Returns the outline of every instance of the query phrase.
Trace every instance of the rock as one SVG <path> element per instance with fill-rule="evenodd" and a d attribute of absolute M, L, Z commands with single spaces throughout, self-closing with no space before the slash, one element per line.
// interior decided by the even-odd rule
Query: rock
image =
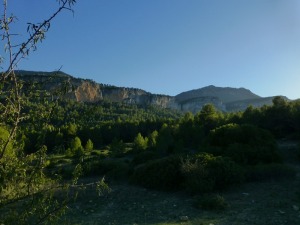
<path fill-rule="evenodd" d="M 181 216 L 180 219 L 181 222 L 185 222 L 189 220 L 188 216 Z"/>

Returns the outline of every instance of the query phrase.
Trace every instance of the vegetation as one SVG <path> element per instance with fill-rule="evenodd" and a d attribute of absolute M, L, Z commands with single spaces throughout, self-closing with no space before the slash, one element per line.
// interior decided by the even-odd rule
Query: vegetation
<path fill-rule="evenodd" d="M 41 224 L 54 223 L 62 216 L 81 185 L 77 185 L 79 176 L 100 178 L 100 182 L 92 183 L 99 188 L 101 194 L 109 189 L 104 180 L 104 176 L 109 180 L 128 182 L 151 189 L 167 191 L 183 191 L 196 197 L 195 207 L 207 210 L 222 210 L 228 208 L 224 198 L 212 193 L 225 191 L 241 183 L 292 178 L 297 174 L 294 169 L 284 163 L 278 148 L 276 140 L 284 138 L 291 140 L 298 140 L 300 136 L 300 101 L 288 102 L 280 97 L 274 98 L 273 105 L 256 108 L 249 106 L 244 112 L 226 113 L 217 111 L 212 104 L 205 105 L 196 115 L 189 112 L 183 115 L 172 110 L 101 101 L 96 103 L 80 103 L 69 100 L 63 100 L 58 96 L 66 94 L 71 87 L 65 83 L 51 94 L 42 89 L 42 84 L 36 83 L 26 84 L 19 81 L 15 70 L 18 61 L 27 56 L 43 40 L 53 18 L 64 9 L 71 10 L 75 1 L 67 0 L 60 0 L 58 9 L 49 19 L 37 24 L 29 23 L 27 40 L 19 45 L 11 43 L 10 25 L 17 18 L 6 15 L 5 9 L 1 22 L 2 39 L 7 41 L 9 56 L 9 65 L 6 71 L 1 74 L 0 85 L 0 224 L 13 224 L 17 219 L 19 224 Z M 4 10 L 8 2 L 4 1 Z"/>
<path fill-rule="evenodd" d="M 66 10 L 71 12 L 76 0 L 57 0 L 58 6 L 50 17 L 39 23 L 32 23 L 28 22 L 27 34 L 16 34 L 13 32 L 14 23 L 18 21 L 17 17 L 11 13 L 9 15 L 8 0 L 4 0 L 0 21 L 0 33 L 4 48 L 0 57 L 0 67 L 5 69 L 0 75 L 0 224 L 53 224 L 64 214 L 70 201 L 76 196 L 78 178 L 82 172 L 81 165 L 76 165 L 72 174 L 72 178 L 71 182 L 62 181 L 59 175 L 52 175 L 45 169 L 52 163 L 48 160 L 47 147 L 45 141 L 47 134 L 53 132 L 53 127 L 49 125 L 52 111 L 56 104 L 55 101 L 49 101 L 47 92 L 36 89 L 34 83 L 27 86 L 19 80 L 15 72 L 19 62 L 26 57 L 33 51 L 37 50 L 38 44 L 44 40 L 49 29 L 52 21 L 58 14 Z M 80 139 L 75 136 L 70 145 L 70 152 L 78 157 L 79 155 L 83 154 Z M 36 137 L 35 142 L 32 142 L 26 128 L 20 124 L 31 119 L 35 124 L 36 128 L 39 127 L 38 131 L 34 131 L 30 134 Z M 26 108 L 27 104 L 32 100 L 39 104 L 36 116 L 31 113 L 33 108 Z M 103 180 L 97 182 L 99 190 L 106 185 Z M 57 141 L 62 139 L 61 135 L 57 133 Z M 52 145 L 59 147 L 55 141 Z M 64 94 L 62 90 L 57 94 Z M 20 35 L 16 39 L 15 35 Z"/>

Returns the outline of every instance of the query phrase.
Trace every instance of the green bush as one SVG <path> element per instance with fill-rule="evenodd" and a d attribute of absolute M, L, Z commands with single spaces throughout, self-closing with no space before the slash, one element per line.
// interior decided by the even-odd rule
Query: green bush
<path fill-rule="evenodd" d="M 223 190 L 227 188 L 232 185 L 242 183 L 244 180 L 243 172 L 240 167 L 233 161 L 229 158 L 218 156 L 218 157 L 205 153 L 195 156 L 191 159 L 186 159 L 182 164 L 182 173 L 184 177 L 184 186 L 187 191 L 193 194 L 200 193 L 210 192 L 214 190 Z"/>
<path fill-rule="evenodd" d="M 270 180 L 287 179 L 295 177 L 296 173 L 296 172 L 292 167 L 282 164 L 262 164 L 260 165 L 250 166 L 246 169 L 245 176 L 247 181 L 250 182 L 263 181 Z"/>
<path fill-rule="evenodd" d="M 262 163 L 264 163 L 281 162 L 281 158 L 275 148 L 271 148 L 264 146 L 252 146 L 245 144 L 244 144 L 235 143 L 231 145 L 227 147 L 227 148 L 223 154 L 227 156 L 232 158 L 234 161 L 244 165 L 254 165 Z"/>
<path fill-rule="evenodd" d="M 125 143 L 121 140 L 115 139 L 114 138 L 112 142 L 109 146 L 109 151 L 113 154 L 111 155 L 117 156 L 122 155 L 124 152 L 126 148 L 126 147 Z"/>
<path fill-rule="evenodd" d="M 190 159 L 191 158 L 187 158 L 187 159 L 183 161 L 181 169 L 181 171 L 184 177 L 184 181 L 183 185 L 187 192 L 192 193 L 192 194 L 199 193 L 204 193 L 213 191 L 215 184 L 215 179 L 212 177 L 210 177 L 209 172 L 203 162 L 194 158 Z"/>
<path fill-rule="evenodd" d="M 225 210 L 228 206 L 228 205 L 223 197 L 218 194 L 211 194 L 209 195 L 199 196 L 195 198 L 194 207 L 205 210 L 217 210 L 215 211 Z"/>
<path fill-rule="evenodd" d="M 116 179 L 118 180 L 127 178 L 129 173 L 130 167 L 128 162 L 123 160 L 115 159 L 104 159 L 106 160 L 101 160 L 86 162 L 83 167 L 84 174 L 87 176 L 104 175 L 108 178 Z"/>
<path fill-rule="evenodd" d="M 244 175 L 242 170 L 241 167 L 229 158 L 220 156 L 216 157 L 214 157 L 204 162 L 207 169 L 210 177 L 213 177 L 215 181 L 215 185 L 214 189 L 217 190 L 223 190 L 232 185 L 242 183 L 244 180 Z"/>
<path fill-rule="evenodd" d="M 131 182 L 145 187 L 150 188 L 161 190 L 173 190 L 177 189 L 181 186 L 182 178 L 180 169 L 181 165 L 181 158 L 178 156 L 171 156 L 164 158 L 150 161 L 144 164 L 140 165 L 135 168 L 133 173 L 131 177 Z"/>
<path fill-rule="evenodd" d="M 278 152 L 275 140 L 271 133 L 267 131 L 251 125 L 243 124 L 245 125 L 232 124 L 228 124 L 217 128 L 211 131 L 206 141 L 207 149 L 213 151 L 208 151 L 216 155 L 226 156 L 232 158 L 236 162 L 241 164 L 252 165 L 262 163 L 266 163 L 281 162 L 281 158 Z"/>
<path fill-rule="evenodd" d="M 151 160 L 157 159 L 158 158 L 158 154 L 153 152 L 154 151 L 143 151 L 145 152 L 141 152 L 137 154 L 136 154 L 132 160 L 132 163 L 134 166 L 145 163 Z"/>

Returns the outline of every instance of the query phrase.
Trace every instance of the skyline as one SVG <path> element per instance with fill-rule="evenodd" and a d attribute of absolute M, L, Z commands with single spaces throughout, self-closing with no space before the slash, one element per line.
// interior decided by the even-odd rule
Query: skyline
<path fill-rule="evenodd" d="M 294 0 L 287 1 L 279 0 L 255 0 L 251 1 L 231 0 L 226 1 L 216 0 L 209 1 L 203 0 L 163 0 L 143 1 L 135 0 L 123 1 L 119 0 L 107 1 L 91 0 L 87 1 L 78 1 L 74 7 L 74 15 L 70 12 L 66 11 L 59 15 L 52 23 L 46 38 L 36 51 L 20 63 L 18 69 L 22 70 L 45 71 L 53 71 L 59 68 L 65 73 L 81 78 L 93 80 L 98 83 L 110 84 L 115 86 L 139 88 L 152 93 L 169 95 L 174 96 L 182 92 L 200 88 L 211 85 L 222 87 L 245 88 L 262 97 L 284 95 L 291 99 L 300 98 L 300 92 L 298 86 L 300 79 L 300 1 Z M 19 20 L 12 28 L 18 33 L 25 34 L 27 22 L 37 22 L 50 16 L 58 4 L 54 1 L 49 0 L 43 1 L 32 0 L 17 3 L 9 0 L 9 10 L 13 11 Z"/>

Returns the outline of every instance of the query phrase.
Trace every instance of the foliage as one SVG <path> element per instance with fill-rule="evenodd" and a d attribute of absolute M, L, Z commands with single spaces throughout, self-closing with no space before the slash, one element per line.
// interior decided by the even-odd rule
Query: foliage
<path fill-rule="evenodd" d="M 47 178 L 43 171 L 43 170 L 46 165 L 46 149 L 45 147 L 34 154 L 26 156 L 4 156 L 5 164 L 2 162 L 0 167 L 1 173 L 0 212 L 0 221 L 6 224 L 14 224 L 17 217 L 18 221 L 18 224 L 32 224 L 44 222 L 47 220 L 53 221 L 66 210 L 66 205 L 71 198 L 67 194 L 64 198 L 58 199 L 56 197 L 57 190 L 66 192 L 68 186 L 58 186 L 53 179 Z"/>
<path fill-rule="evenodd" d="M 201 111 L 195 115 L 195 122 L 203 127 L 205 134 L 206 134 L 211 130 L 219 125 L 221 120 L 222 114 L 220 114 L 212 104 L 206 104 L 206 105 L 202 107 Z"/>
<path fill-rule="evenodd" d="M 223 190 L 235 184 L 243 183 L 244 179 L 243 173 L 241 169 L 238 165 L 228 158 L 223 157 L 219 156 L 216 157 L 212 155 L 206 153 L 202 153 L 190 158 L 185 159 L 182 164 L 182 173 L 184 177 L 184 186 L 187 191 L 193 194 L 200 193 L 210 192 L 216 190 Z"/>
<path fill-rule="evenodd" d="M 0 149 L 3 149 L 4 146 L 7 142 L 9 138 L 10 134 L 9 133 L 4 127 L 0 127 Z M 6 154 L 10 155 L 14 153 L 13 150 L 13 146 L 11 142 L 8 142 L 8 143 L 6 147 Z"/>
<path fill-rule="evenodd" d="M 84 104 L 69 100 L 62 100 L 61 96 L 73 88 L 66 77 L 58 75 L 63 85 L 57 90 L 46 91 L 44 87 L 48 82 L 28 82 L 22 81 L 15 70 L 19 61 L 37 49 L 37 44 L 45 39 L 51 20 L 64 9 L 71 10 L 75 0 L 59 0 L 58 10 L 49 18 L 40 23 L 28 23 L 28 39 L 20 43 L 12 43 L 11 25 L 18 20 L 15 16 L 6 14 L 7 1 L 4 1 L 4 10 L 0 21 L 1 37 L 6 47 L 8 67 L 0 76 L 0 223 L 13 224 L 17 221 L 21 224 L 51 223 L 63 213 L 73 197 L 73 190 L 80 175 L 91 176 L 103 175 L 113 179 L 129 179 L 135 184 L 160 190 L 177 190 L 183 188 L 190 193 L 195 194 L 227 189 L 233 185 L 244 181 L 245 174 L 247 181 L 259 181 L 269 179 L 278 179 L 295 176 L 295 171 L 289 167 L 279 164 L 280 160 L 274 137 L 300 137 L 300 101 L 287 102 L 282 96 L 274 98 L 272 106 L 264 106 L 260 108 L 248 107 L 245 112 L 227 114 L 218 112 L 212 104 L 205 105 L 196 115 L 189 113 L 183 114 L 174 111 L 151 106 L 147 107 L 102 101 L 94 104 L 88 103 Z M 218 195 L 202 196 L 196 204 L 203 209 L 214 210 L 224 209 L 227 205 L 222 197 Z M 80 165 L 75 164 L 76 159 L 66 159 L 48 160 L 49 155 L 58 153 L 78 157 L 87 156 Z M 108 145 L 111 153 L 108 157 L 121 155 L 122 159 L 108 158 L 107 152 L 102 154 L 95 150 Z M 129 146 L 138 151 L 138 154 L 123 157 Z M 97 184 L 100 188 L 109 191 L 103 177 Z M 189 157 L 175 155 L 179 152 L 184 152 L 190 155 Z M 61 176 L 68 179 L 72 178 L 70 183 L 60 180 Z M 196 149 L 206 152 L 194 156 Z M 83 149 L 82 143 L 86 143 Z M 104 160 L 97 154 L 101 154 Z"/>
<path fill-rule="evenodd" d="M 138 151 L 146 150 L 148 146 L 148 140 L 147 136 L 145 139 L 141 134 L 142 133 L 138 133 L 138 134 L 134 140 L 134 148 L 137 152 Z"/>
<path fill-rule="evenodd" d="M 93 149 L 93 143 L 89 138 L 88 141 L 87 141 L 85 146 L 84 149 L 89 152 L 90 151 L 94 150 Z"/>
<path fill-rule="evenodd" d="M 34 23 L 28 22 L 27 35 L 17 34 L 13 32 L 14 23 L 18 21 L 17 17 L 12 12 L 9 16 L 6 12 L 11 11 L 8 7 L 8 0 L 4 0 L 0 21 L 1 41 L 3 41 L 4 53 L 6 57 L 0 56 L 0 68 L 7 67 L 0 75 L 0 224 L 52 224 L 56 222 L 65 211 L 70 200 L 75 198 L 71 194 L 76 194 L 76 190 L 72 192 L 69 191 L 71 187 L 75 187 L 80 173 L 80 165 L 77 166 L 71 183 L 60 183 L 60 177 L 47 176 L 45 169 L 49 164 L 46 152 L 48 147 L 44 145 L 47 141 L 50 146 L 55 136 L 54 127 L 48 124 L 51 117 L 53 109 L 56 105 L 56 101 L 49 101 L 49 93 L 44 90 L 40 91 L 34 82 L 28 85 L 18 79 L 15 70 L 21 60 L 27 57 L 33 51 L 37 50 L 37 44 L 44 40 L 49 29 L 52 21 L 60 13 L 65 10 L 71 11 L 76 0 L 58 0 L 58 7 L 51 16 L 40 23 Z M 36 129 L 29 133 L 26 124 L 22 133 L 20 127 L 21 123 L 24 124 L 30 120 Z M 38 105 L 37 109 L 24 107 L 31 101 L 35 101 Z M 27 144 L 27 152 L 23 151 L 24 144 Z M 33 141 L 29 138 L 32 133 L 35 138 Z M 59 91 L 57 98 L 65 93 Z M 13 38 L 18 35 L 20 38 Z M 47 133 L 50 138 L 47 140 Z M 20 39 L 24 36 L 25 40 Z"/>
<path fill-rule="evenodd" d="M 174 149 L 174 142 L 175 142 L 173 133 L 171 132 L 173 131 L 172 127 L 167 124 L 163 124 L 159 132 L 156 142 L 156 148 L 159 152 L 164 153 L 172 153 Z"/>
<path fill-rule="evenodd" d="M 174 155 L 167 157 L 150 161 L 144 164 L 140 165 L 135 168 L 133 173 L 131 177 L 131 181 L 135 184 L 138 184 L 148 188 L 151 188 L 161 190 L 175 190 L 179 188 L 181 184 L 182 180 L 181 171 L 180 173 L 181 160 L 179 156 Z"/>
<path fill-rule="evenodd" d="M 156 147 L 157 141 L 158 133 L 155 129 L 150 135 L 149 133 L 148 140 L 148 148 L 153 149 Z"/>
<path fill-rule="evenodd" d="M 81 157 L 84 153 L 84 148 L 82 146 L 81 141 L 79 137 L 75 137 L 71 142 L 70 144 L 70 148 L 71 156 L 75 156 L 77 158 Z"/>
<path fill-rule="evenodd" d="M 94 176 L 98 175 L 105 176 L 109 179 L 113 179 L 117 180 L 124 179 L 128 178 L 130 170 L 130 167 L 129 162 L 119 159 L 106 159 L 104 160 L 94 160 L 86 162 L 85 162 L 83 171 L 86 177 L 87 176 Z"/>
<path fill-rule="evenodd" d="M 132 162 L 132 163 L 134 166 L 145 163 L 151 160 L 153 160 L 159 158 L 159 155 L 155 152 L 151 151 L 147 150 L 149 151 L 144 151 L 137 154 L 133 157 Z"/>
<path fill-rule="evenodd" d="M 109 150 L 110 150 L 112 154 L 116 155 L 120 155 L 124 153 L 126 145 L 125 147 L 125 145 L 123 141 L 121 140 L 115 139 L 114 138 L 112 142 L 109 146 Z"/>
<path fill-rule="evenodd" d="M 275 140 L 269 132 L 267 131 L 252 125 L 242 124 L 243 125 L 233 124 L 228 124 L 217 128 L 211 131 L 207 139 L 207 145 L 215 147 L 219 147 L 219 152 L 214 152 L 220 155 L 226 156 L 230 157 L 237 162 L 243 164 L 252 164 L 278 162 L 280 161 L 280 157 L 277 151 Z"/>

